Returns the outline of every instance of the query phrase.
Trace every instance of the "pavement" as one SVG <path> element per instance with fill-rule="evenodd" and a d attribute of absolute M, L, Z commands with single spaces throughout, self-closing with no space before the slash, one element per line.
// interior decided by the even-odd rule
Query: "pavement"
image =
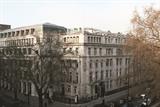
<path fill-rule="evenodd" d="M 105 103 L 112 101 L 114 99 L 119 99 L 121 97 L 126 95 L 126 90 L 118 93 L 103 97 L 104 98 L 99 98 L 95 100 L 93 100 L 87 103 L 79 104 L 68 104 L 60 102 L 56 102 L 56 101 L 53 103 L 48 105 L 47 107 L 92 107 L 97 104 L 101 104 L 103 99 L 105 99 Z M 5 107 L 13 107 L 11 103 L 11 105 L 7 105 L 11 102 L 14 102 L 15 101 L 12 96 L 13 96 L 13 93 L 11 93 L 8 91 L 2 91 L 1 89 L 0 94 L 0 107 L 2 107 L 2 105 L 5 105 Z M 20 107 L 37 107 L 37 105 L 28 105 L 27 102 L 26 97 L 24 100 L 22 95 L 18 95 L 18 97 L 21 101 L 22 106 L 21 104 Z M 33 98 L 30 98 L 30 103 L 35 102 L 37 102 L 37 100 L 35 100 L 35 97 L 31 97 Z M 14 107 L 19 107 L 17 106 L 16 106 Z"/>

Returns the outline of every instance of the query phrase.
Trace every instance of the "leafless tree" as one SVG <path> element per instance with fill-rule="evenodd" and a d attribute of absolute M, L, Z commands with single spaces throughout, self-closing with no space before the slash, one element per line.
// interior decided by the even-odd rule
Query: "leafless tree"
<path fill-rule="evenodd" d="M 146 88 L 150 88 L 153 96 L 154 95 L 160 92 L 159 91 L 160 86 L 159 83 L 158 84 L 160 72 L 159 73 L 160 65 L 160 41 L 160 10 L 156 9 L 155 9 L 152 7 L 148 7 L 144 9 L 144 13 L 143 16 L 141 15 L 136 11 L 135 10 L 134 15 L 131 21 L 133 25 L 133 29 L 129 32 L 125 49 L 126 49 L 127 52 L 132 54 L 132 65 L 134 77 L 133 81 L 137 84 L 138 84 L 138 87 L 133 89 L 136 90 L 136 89 L 139 90 L 135 92 L 143 93 Z"/>
<path fill-rule="evenodd" d="M 34 65 L 29 75 L 30 80 L 32 81 L 34 85 L 38 95 L 39 99 L 39 107 L 43 107 L 43 99 L 45 95 L 46 95 L 49 88 L 55 86 L 60 85 L 61 82 L 64 76 L 62 70 L 62 59 L 63 55 L 62 50 L 62 44 L 59 38 L 59 36 L 52 33 L 46 33 L 42 41 L 35 45 L 35 48 L 32 49 L 35 53 L 36 56 L 33 63 Z"/>

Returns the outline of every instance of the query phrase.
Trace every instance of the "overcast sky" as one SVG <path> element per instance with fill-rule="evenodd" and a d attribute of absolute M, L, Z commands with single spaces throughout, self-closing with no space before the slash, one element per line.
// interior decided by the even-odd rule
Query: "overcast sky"
<path fill-rule="evenodd" d="M 142 11 L 144 7 L 152 5 L 156 7 L 156 8 L 160 8 L 160 0 L 0 0 L 0 23 L 7 24 L 11 24 L 13 28 L 16 27 L 35 24 L 43 23 L 48 22 L 59 25 L 71 28 L 74 27 L 91 27 L 113 32 L 122 32 L 126 33 L 130 28 L 130 20 L 133 14 L 133 12 L 136 8 L 138 11 Z"/>

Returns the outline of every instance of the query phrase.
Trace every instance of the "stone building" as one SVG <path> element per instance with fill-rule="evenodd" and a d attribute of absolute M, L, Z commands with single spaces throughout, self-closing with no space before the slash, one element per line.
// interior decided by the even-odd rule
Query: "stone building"
<path fill-rule="evenodd" d="M 37 56 L 34 50 L 36 45 L 44 39 L 48 32 L 52 32 L 52 34 L 54 34 L 49 36 L 60 35 L 66 34 L 66 28 L 52 24 L 48 23 L 43 23 L 45 24 L 39 24 L 30 26 L 26 26 L 12 29 L 10 29 L 7 27 L 5 27 L 9 25 L 3 25 L 0 29 L 1 30 L 0 33 L 0 87 L 2 88 L 10 91 L 13 92 L 15 91 L 13 87 L 15 87 L 18 89 L 18 93 L 29 96 L 37 96 L 37 94 L 35 88 L 35 87 L 26 75 L 31 69 L 33 65 L 34 67 L 35 61 L 35 57 Z M 15 86 L 15 85 L 18 81 L 18 85 Z"/>
<path fill-rule="evenodd" d="M 44 38 L 46 32 L 51 31 L 55 33 L 53 34 L 59 35 L 61 42 L 63 42 L 63 48 L 62 50 L 64 54 L 63 60 L 63 64 L 67 65 L 67 69 L 64 70 L 70 71 L 66 75 L 66 77 L 59 88 L 55 89 L 50 89 L 49 94 L 51 97 L 55 93 L 60 93 L 62 97 L 70 98 L 74 101 L 78 99 L 80 100 L 84 98 L 95 98 L 106 95 L 110 92 L 115 93 L 122 89 L 126 86 L 125 82 L 127 78 L 122 78 L 128 71 L 128 65 L 130 62 L 130 56 L 124 53 L 122 48 L 126 40 L 126 36 L 120 33 L 112 33 L 109 31 L 107 32 L 91 28 L 80 28 L 68 29 L 68 30 L 64 27 L 59 26 L 52 24 L 47 23 L 43 24 L 36 25 L 23 27 L 11 29 L 7 28 L 0 29 L 0 74 L 0 87 L 8 90 L 13 91 L 12 84 L 7 82 L 5 79 L 2 79 L 2 76 L 12 76 L 12 72 L 18 71 L 22 79 L 19 83 L 19 93 L 32 96 L 37 96 L 34 85 L 29 81 L 25 75 L 34 63 L 34 58 L 36 55 L 33 50 L 34 46 Z M 9 59 L 8 56 L 12 56 Z M 23 55 L 23 57 L 19 56 Z M 19 68 L 19 70 L 16 69 Z"/>
<path fill-rule="evenodd" d="M 107 95 L 109 92 L 114 93 L 124 89 L 126 86 L 126 82 L 127 78 L 123 78 L 123 76 L 127 74 L 128 70 L 128 66 L 130 62 L 130 55 L 124 53 L 123 49 L 122 49 L 126 40 L 126 36 L 120 33 L 112 33 L 109 31 L 107 32 L 91 28 L 75 28 L 73 29 L 69 29 L 66 36 L 65 34 L 63 37 L 63 41 L 64 43 L 63 52 L 67 54 L 65 54 L 64 59 L 68 59 L 66 63 L 69 63 L 70 67 L 70 71 L 67 77 L 68 77 L 66 82 L 64 84 L 64 89 L 65 95 L 69 96 L 73 96 L 71 98 L 75 98 L 77 95 L 79 99 L 84 98 L 90 98 Z M 72 53 L 68 53 L 69 50 Z"/>

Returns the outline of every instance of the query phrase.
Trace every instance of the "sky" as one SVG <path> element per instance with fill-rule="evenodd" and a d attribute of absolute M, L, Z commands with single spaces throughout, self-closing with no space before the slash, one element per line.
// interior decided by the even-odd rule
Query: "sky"
<path fill-rule="evenodd" d="M 124 33 L 128 32 L 131 27 L 131 25 L 130 21 L 133 15 L 133 12 L 136 8 L 139 12 L 143 12 L 144 7 L 151 6 L 155 7 L 160 9 L 160 0 L 0 0 L 0 23 L 3 24 L 9 24 L 13 27 L 12 28 L 37 24 L 43 23 L 47 22 L 62 26 L 69 28 L 78 27 L 90 27 L 107 31 L 109 30 L 112 32 L 120 32 Z"/>

